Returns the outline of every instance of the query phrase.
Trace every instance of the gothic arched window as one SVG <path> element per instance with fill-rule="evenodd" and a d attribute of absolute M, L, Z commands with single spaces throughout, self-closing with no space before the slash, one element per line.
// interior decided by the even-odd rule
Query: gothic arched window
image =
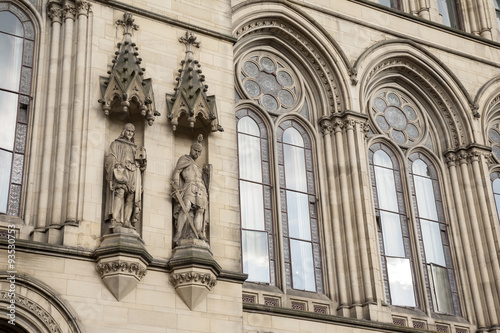
<path fill-rule="evenodd" d="M 0 214 L 20 215 L 21 194 L 23 179 L 23 172 L 25 164 L 26 142 L 28 126 L 31 83 L 35 37 L 33 24 L 27 15 L 12 3 L 0 2 L 0 56 L 0 78 L 0 104 L 2 108 L 0 115 L 0 123 L 2 127 L 0 134 Z"/>

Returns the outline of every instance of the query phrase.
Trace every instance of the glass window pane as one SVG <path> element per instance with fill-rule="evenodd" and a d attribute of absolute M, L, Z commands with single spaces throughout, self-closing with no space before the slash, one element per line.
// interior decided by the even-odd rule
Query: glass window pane
<path fill-rule="evenodd" d="M 493 192 L 496 194 L 500 194 L 500 178 L 498 178 L 493 181 Z"/>
<path fill-rule="evenodd" d="M 495 9 L 499 9 L 500 11 L 500 1 L 498 0 L 494 0 Z"/>
<path fill-rule="evenodd" d="M 299 290 L 316 291 L 312 248 L 312 244 L 308 242 L 304 242 L 296 240 L 290 240 L 292 264 L 292 268 L 293 288 Z"/>
<path fill-rule="evenodd" d="M 15 37 L 0 33 L 0 48 L 3 52 L 0 52 L 0 74 L 0 88 L 2 88 L 14 91 L 18 91 L 19 89 L 21 66 L 22 62 L 23 40 L 22 38 Z"/>
<path fill-rule="evenodd" d="M 241 224 L 243 229 L 265 230 L 264 210 L 263 199 L 263 185 L 240 181 L 240 195 L 241 205 L 240 209 L 241 213 Z"/>
<path fill-rule="evenodd" d="M 392 161 L 388 155 L 387 153 L 382 150 L 378 150 L 374 153 L 373 158 L 373 164 L 375 165 L 393 169 L 393 165 Z"/>
<path fill-rule="evenodd" d="M 239 164 L 240 178 L 257 182 L 262 182 L 262 168 L 261 153 L 260 138 L 247 135 L 243 134 L 238 134 L 238 148 Z"/>
<path fill-rule="evenodd" d="M 294 128 L 291 127 L 286 130 L 285 131 L 283 135 L 283 142 L 286 143 L 302 147 L 304 147 L 304 142 L 302 137 L 300 133 Z"/>
<path fill-rule="evenodd" d="M 0 31 L 15 35 L 22 37 L 24 36 L 24 30 L 22 24 L 18 18 L 13 14 L 9 12 L 5 11 L 1 12 L 0 13 Z"/>
<path fill-rule="evenodd" d="M 401 227 L 400 218 L 399 214 L 390 213 L 382 211 L 380 211 L 380 215 L 381 219 L 383 236 L 384 241 L 385 255 L 392 256 L 405 257 L 405 254 Z"/>
<path fill-rule="evenodd" d="M 416 305 L 415 301 L 413 277 L 412 277 L 410 261 L 409 259 L 397 258 L 387 258 L 387 268 L 390 288 L 392 305 L 406 306 L 415 307 Z"/>
<path fill-rule="evenodd" d="M 432 179 L 415 175 L 414 176 L 414 182 L 418 212 L 419 217 L 434 220 L 438 220 L 437 212 L 434 193 L 433 188 Z"/>
<path fill-rule="evenodd" d="M 458 28 L 456 15 L 455 12 L 455 0 L 438 0 L 438 10 L 440 14 L 443 18 L 443 24 L 449 27 L 456 28 Z"/>
<path fill-rule="evenodd" d="M 18 95 L 2 91 L 0 91 L 0 103 L 1 107 L 0 114 L 0 122 L 1 126 L 0 135 L 0 147 L 9 150 L 13 150 L 14 146 L 17 109 L 17 105 Z M 0 72 L 2 67 L 0 66 Z M 1 58 L 1 51 L 0 56 Z"/>
<path fill-rule="evenodd" d="M 6 151 L 0 150 L 0 213 L 7 213 L 7 208 L 9 189 L 10 178 L 11 170 L 12 158 L 12 154 Z"/>
<path fill-rule="evenodd" d="M 300 191 L 307 192 L 307 182 L 306 175 L 305 162 L 304 149 L 297 147 L 284 144 L 284 164 L 285 168 L 286 188 Z"/>
<path fill-rule="evenodd" d="M 260 132 L 257 124 L 254 120 L 247 116 L 242 118 L 238 121 L 238 132 L 256 136 L 260 136 Z"/>
<path fill-rule="evenodd" d="M 500 220 L 500 195 L 495 194 L 494 196 L 496 204 L 497 212 L 499 218 Z"/>
<path fill-rule="evenodd" d="M 437 303 L 438 311 L 443 312 L 450 314 L 455 314 L 451 291 L 449 282 L 448 271 L 445 267 L 440 267 L 435 265 L 431 265 L 432 269 L 432 275 L 434 282 L 434 290 L 436 298 Z"/>
<path fill-rule="evenodd" d="M 398 4 L 398 0 L 379 0 L 379 3 L 385 6 L 392 8 L 399 9 Z"/>
<path fill-rule="evenodd" d="M 382 209 L 394 212 L 399 212 L 395 185 L 394 180 L 394 174 L 393 170 L 379 167 L 375 166 L 374 169 L 377 188 L 377 193 L 379 204 L 379 208 Z"/>
<path fill-rule="evenodd" d="M 425 253 L 426 261 L 428 263 L 435 263 L 443 266 L 447 266 L 446 265 L 443 248 L 439 223 L 434 222 L 421 219 L 420 222 L 421 227 Z"/>
<path fill-rule="evenodd" d="M 270 283 L 268 246 L 268 233 L 243 230 L 242 233 L 243 268 L 244 273 L 248 273 L 248 281 Z"/>
<path fill-rule="evenodd" d="M 290 237 L 298 238 L 305 240 L 311 240 L 310 218 L 309 211 L 308 195 L 306 194 L 289 191 L 286 191 L 287 199 L 287 208 L 289 229 L 289 233 Z"/>

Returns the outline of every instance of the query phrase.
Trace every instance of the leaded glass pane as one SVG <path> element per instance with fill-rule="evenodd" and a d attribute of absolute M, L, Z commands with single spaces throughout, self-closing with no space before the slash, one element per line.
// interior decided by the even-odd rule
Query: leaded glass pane
<path fill-rule="evenodd" d="M 311 243 L 291 239 L 290 241 L 292 266 L 292 271 L 293 288 L 295 289 L 316 292 L 316 285 L 315 281 L 312 248 Z"/>
<path fill-rule="evenodd" d="M 0 88 L 7 89 L 13 91 L 18 91 L 21 77 L 21 70 L 23 46 L 23 40 L 24 39 L 0 33 L 0 48 L 3 52 L 0 52 L 0 63 L 2 64 L 0 67 Z"/>
<path fill-rule="evenodd" d="M 265 230 L 264 208 L 263 201 L 263 185 L 259 184 L 256 184 L 244 181 L 240 181 L 240 197 L 241 203 L 240 207 L 241 215 L 241 224 L 243 229 Z"/>
<path fill-rule="evenodd" d="M 440 228 L 439 223 L 426 220 L 420 218 L 420 223 L 422 231 L 422 236 L 424 245 L 426 262 L 438 264 L 442 266 L 446 266 L 446 262 L 444 254 Z"/>
<path fill-rule="evenodd" d="M 448 270 L 444 267 L 440 267 L 435 265 L 431 265 L 432 269 L 432 275 L 434 282 L 434 289 L 437 305 L 438 311 L 450 314 L 455 314 L 453 301 L 451 293 L 449 281 Z"/>
<path fill-rule="evenodd" d="M 27 132 L 27 125 L 22 124 L 18 124 L 17 126 L 15 142 L 15 151 L 20 153 L 24 153 L 26 140 Z"/>
<path fill-rule="evenodd" d="M 260 232 L 244 230 L 242 232 L 243 269 L 244 273 L 248 273 L 248 281 L 270 283 L 269 259 L 268 250 L 268 236 L 266 232 Z"/>
<path fill-rule="evenodd" d="M 286 143 L 301 147 L 304 147 L 304 142 L 302 137 L 300 133 L 294 128 L 290 127 L 284 132 L 283 137 L 283 142 Z"/>
<path fill-rule="evenodd" d="M 244 70 L 249 76 L 254 77 L 255 77 L 259 74 L 259 70 L 258 66 L 254 63 L 250 61 L 246 61 L 243 66 Z"/>
<path fill-rule="evenodd" d="M 383 211 L 380 211 L 380 217 L 381 219 L 384 242 L 385 255 L 401 257 L 405 257 L 405 253 L 402 235 L 401 225 L 400 221 L 399 214 L 391 213 Z"/>
<path fill-rule="evenodd" d="M 285 143 L 284 148 L 285 170 L 286 188 L 296 190 L 298 191 L 307 192 L 307 182 L 306 175 L 305 162 L 304 149 L 299 147 L 292 146 Z"/>
<path fill-rule="evenodd" d="M 373 158 L 373 164 L 379 166 L 385 167 L 391 169 L 393 168 L 393 164 L 391 159 L 387 153 L 382 150 L 379 150 L 374 153 Z"/>
<path fill-rule="evenodd" d="M 261 160 L 260 139 L 259 137 L 255 137 L 243 134 L 238 134 L 238 144 L 239 164 L 240 178 L 242 179 L 249 180 L 261 183 L 262 181 L 262 164 Z"/>
<path fill-rule="evenodd" d="M 287 211 L 288 215 L 289 235 L 291 237 L 300 239 L 305 240 L 311 240 L 311 233 L 309 213 L 309 207 L 308 198 L 307 194 L 299 193 L 290 191 L 286 191 L 287 197 Z"/>
<path fill-rule="evenodd" d="M 382 209 L 394 212 L 398 212 L 398 202 L 396 193 L 395 189 L 394 178 L 394 174 L 392 170 L 376 166 L 374 169 L 375 171 L 375 176 L 377 187 L 377 195 L 379 203 L 379 208 Z"/>
<path fill-rule="evenodd" d="M 12 169 L 12 177 L 11 179 L 13 183 L 21 184 L 22 180 L 22 175 L 24 163 L 24 155 L 16 154 L 15 153 L 14 157 Z"/>
<path fill-rule="evenodd" d="M 9 196 L 9 187 L 11 171 L 12 159 L 12 153 L 4 151 L 5 150 L 0 150 L 0 213 L 7 213 L 7 204 L 9 199 L 8 194 Z"/>
<path fill-rule="evenodd" d="M 4 12 L 0 12 L 0 32 L 4 32 L 10 34 L 17 35 L 15 36 L 23 37 L 24 35 L 24 29 L 22 24 L 17 17 L 13 14 L 7 11 L 2 11 Z"/>
<path fill-rule="evenodd" d="M 416 307 L 414 291 L 414 284 L 411 269 L 410 259 L 400 258 L 393 258 L 387 257 L 387 266 L 388 276 L 391 294 L 391 304 L 394 305 Z"/>
<path fill-rule="evenodd" d="M 420 160 L 418 160 L 413 163 L 414 185 L 417 202 L 418 209 L 418 213 L 419 217 L 428 219 L 433 220 L 438 220 L 438 216 L 436 208 L 436 199 L 434 194 L 434 190 L 431 178 L 417 176 L 418 172 L 422 172 L 421 167 L 425 166 L 427 169 L 427 166 Z"/>
<path fill-rule="evenodd" d="M 4 91 L 0 91 L 0 104 L 2 109 L 0 113 L 0 122 L 1 126 L 0 135 L 0 147 L 9 150 L 13 150 L 14 146 L 16 124 L 17 112 L 18 98 L 17 94 L 9 93 Z M 0 65 L 0 73 L 2 69 Z M 2 53 L 0 51 L 0 58 Z M 1 33 L 0 36 L 1 39 Z"/>
<path fill-rule="evenodd" d="M 262 103 L 264 107 L 267 111 L 275 111 L 278 109 L 278 105 L 277 100 L 272 96 L 267 94 L 262 97 Z"/>
<path fill-rule="evenodd" d="M 255 97 L 259 96 L 260 94 L 260 88 L 257 83 L 251 80 L 249 80 L 244 83 L 244 87 L 250 96 Z"/>

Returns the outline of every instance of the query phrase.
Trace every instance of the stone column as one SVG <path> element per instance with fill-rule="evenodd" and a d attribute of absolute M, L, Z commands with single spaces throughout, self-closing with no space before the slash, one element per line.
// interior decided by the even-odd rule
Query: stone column
<path fill-rule="evenodd" d="M 491 30 L 492 26 L 488 16 L 488 11 L 484 0 L 476 0 L 477 2 L 476 7 L 477 5 L 477 13 L 479 17 L 480 26 L 480 30 L 479 32 L 480 36 L 491 40 L 492 39 L 492 35 Z"/>
<path fill-rule="evenodd" d="M 418 1 L 418 5 L 417 5 L 420 9 L 419 8 L 418 14 L 419 16 L 425 19 L 430 20 L 430 14 L 429 10 L 430 6 L 428 3 L 429 0 L 416 0 Z"/>
<path fill-rule="evenodd" d="M 335 143 L 339 169 L 339 175 L 341 191 L 341 198 L 344 227 L 345 227 L 348 265 L 351 284 L 352 304 L 353 315 L 357 318 L 362 318 L 358 276 L 358 269 L 355 246 L 356 242 L 354 235 L 352 223 L 351 209 L 350 204 L 351 202 L 348 189 L 351 187 L 347 177 L 347 171 L 344 148 L 343 132 L 344 123 L 340 119 L 336 119 L 333 124 L 335 135 Z"/>
<path fill-rule="evenodd" d="M 466 265 L 468 278 L 470 282 L 468 286 L 462 277 L 461 281 L 463 290 L 471 288 L 472 302 L 474 307 L 478 328 L 485 328 L 485 321 L 483 313 L 482 304 L 480 300 L 480 295 L 478 287 L 477 278 L 475 273 L 476 269 L 473 260 L 470 241 L 465 218 L 464 205 L 461 195 L 456 167 L 457 155 L 454 153 L 448 153 L 446 157 L 450 176 L 453 193 L 453 197 L 455 202 L 455 207 L 460 231 L 461 241 L 463 245 L 464 257 Z"/>
<path fill-rule="evenodd" d="M 87 36 L 87 24 L 89 11 L 91 5 L 86 1 L 77 1 L 77 11 L 78 25 L 77 38 L 76 61 L 75 81 L 74 88 L 74 103 L 71 139 L 69 181 L 66 222 L 78 222 L 78 201 L 79 183 L 82 143 L 83 115 L 85 88 L 85 71 Z"/>
<path fill-rule="evenodd" d="M 66 168 L 66 161 L 68 153 L 67 141 L 68 137 L 68 122 L 70 106 L 70 87 L 72 67 L 71 64 L 72 59 L 73 33 L 73 27 L 76 13 L 76 9 L 73 3 L 65 2 L 63 7 L 64 15 L 64 34 L 63 49 L 62 76 L 60 88 L 61 92 L 60 99 L 57 138 L 57 151 L 55 164 L 54 189 L 51 230 L 49 230 L 48 243 L 62 243 L 60 225 L 64 222 L 62 215 L 63 211 L 64 183 Z"/>
<path fill-rule="evenodd" d="M 356 121 L 349 117 L 344 124 L 347 134 L 351 176 L 352 176 L 352 185 L 354 197 L 355 216 L 357 225 L 359 250 L 362 270 L 363 286 L 364 287 L 365 299 L 364 303 L 369 304 L 374 302 L 371 277 L 368 256 L 367 241 L 365 229 L 365 222 L 363 216 L 363 212 L 361 188 L 358 169 L 358 158 L 356 153 L 358 150 L 365 152 L 367 149 L 360 149 L 355 141 L 354 134 L 354 128 L 358 129 Z"/>
<path fill-rule="evenodd" d="M 489 254 L 490 262 L 486 262 L 486 258 L 484 252 L 481 256 L 478 250 L 478 253 L 481 257 L 478 260 L 483 278 L 490 322 L 490 327 L 498 327 L 498 317 L 496 311 L 494 296 L 494 287 L 492 282 L 490 285 L 488 270 L 488 266 L 491 270 L 497 289 L 500 285 L 500 270 L 495 245 L 495 241 L 493 235 L 489 230 L 488 225 L 491 219 L 486 204 L 486 196 L 484 192 L 485 187 L 482 183 L 482 176 L 479 161 L 482 155 L 480 151 L 473 149 L 469 155 L 472 162 L 472 169 L 474 177 L 474 181 L 480 208 L 483 225 L 486 227 L 484 233 Z M 479 225 L 473 225 L 474 237 L 480 237 Z M 480 247 L 484 242 L 477 243 Z M 489 181 L 489 177 L 486 177 L 487 181 Z"/>
<path fill-rule="evenodd" d="M 53 127 L 54 123 L 57 85 L 58 61 L 59 57 L 60 33 L 63 12 L 61 7 L 58 3 L 50 2 L 48 8 L 48 16 L 51 20 L 51 33 L 49 66 L 47 84 L 47 99 L 45 108 L 46 112 L 43 140 L 42 165 L 40 175 L 40 191 L 38 205 L 36 228 L 33 234 L 33 240 L 38 241 L 45 241 L 45 229 L 47 221 L 49 197 L 49 191 L 51 175 L 51 161 L 53 160 L 52 151 L 52 141 L 54 133 Z"/>
<path fill-rule="evenodd" d="M 336 272 L 338 285 L 339 305 L 337 310 L 337 314 L 347 316 L 348 314 L 348 301 L 345 277 L 346 277 L 344 264 L 343 247 L 343 243 L 341 235 L 338 201 L 335 169 L 332 146 L 332 133 L 333 129 L 329 119 L 322 119 L 320 122 L 321 127 L 324 138 L 327 169 L 328 185 L 328 195 L 330 202 L 331 223 L 333 228 L 333 234 L 335 261 Z"/>
<path fill-rule="evenodd" d="M 458 185 L 459 184 L 456 167 L 457 154 L 451 153 L 447 155 L 447 159 L 452 183 L 457 214 L 463 246 L 465 253 L 465 257 L 471 290 L 478 328 L 485 328 L 485 322 L 476 273 L 476 268 L 473 261 L 471 246 L 469 238 L 469 233 L 466 222 L 464 208 L 465 204 L 462 200 L 460 193 L 462 193 Z M 467 160 L 465 155 L 458 155 L 464 188 L 467 187 L 467 183 L 463 176 L 465 171 L 468 180 Z M 466 200 L 470 199 L 466 194 Z M 468 184 L 470 187 L 470 182 Z"/>

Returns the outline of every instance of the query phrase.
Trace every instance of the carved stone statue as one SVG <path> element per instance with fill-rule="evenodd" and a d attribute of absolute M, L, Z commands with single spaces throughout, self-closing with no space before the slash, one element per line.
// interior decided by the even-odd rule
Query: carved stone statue
<path fill-rule="evenodd" d="M 203 137 L 200 133 L 196 142 L 191 145 L 190 154 L 180 157 L 175 168 L 172 181 L 174 204 L 175 234 L 173 240 L 176 244 L 183 239 L 200 239 L 208 242 L 205 231 L 208 221 L 208 191 L 209 185 L 210 165 L 205 165 L 203 169 L 196 163 L 196 159 L 201 155 Z"/>
<path fill-rule="evenodd" d="M 128 123 L 124 125 L 121 135 L 111 143 L 110 150 L 105 159 L 105 165 L 107 186 L 106 207 L 106 222 L 111 222 L 110 229 L 114 229 L 122 227 L 129 228 L 135 230 L 136 224 L 140 217 L 142 189 L 142 174 L 146 168 L 147 163 L 146 152 L 143 146 L 138 148 L 134 143 L 135 131 L 134 124 Z"/>

